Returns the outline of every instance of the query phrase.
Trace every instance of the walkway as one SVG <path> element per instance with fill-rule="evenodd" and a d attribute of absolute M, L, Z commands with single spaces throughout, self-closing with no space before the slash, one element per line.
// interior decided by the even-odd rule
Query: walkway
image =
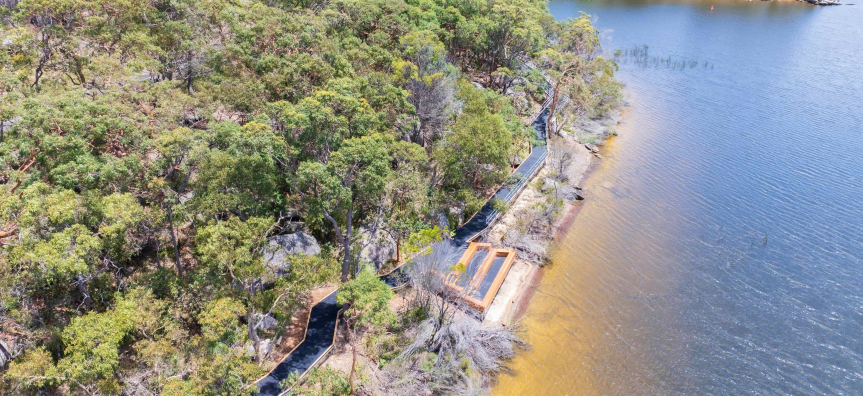
<path fill-rule="evenodd" d="M 502 186 L 492 197 L 507 203 L 513 198 L 543 164 L 548 154 L 546 145 L 542 144 L 534 146 L 530 155 L 519 165 L 514 174 L 519 179 L 514 183 Z M 494 199 L 490 199 L 470 220 L 455 231 L 452 240 L 456 246 L 461 246 L 490 226 L 500 213 L 494 209 Z M 548 110 L 543 110 L 532 125 L 537 133 L 538 139 L 544 143 L 546 139 L 546 122 Z"/>
<path fill-rule="evenodd" d="M 313 307 L 310 313 L 310 321 L 305 339 L 271 372 L 257 383 L 260 396 L 278 396 L 289 393 L 290 389 L 281 390 L 279 383 L 295 372 L 303 375 L 320 361 L 333 346 L 339 308 L 336 303 L 336 292 L 334 292 Z M 546 121 L 548 117 L 548 100 L 543 109 L 534 120 L 532 125 L 537 134 L 537 139 L 543 143 L 534 146 L 531 153 L 514 172 L 518 180 L 497 190 L 493 197 L 507 203 L 513 199 L 521 189 L 543 165 L 548 153 L 545 143 L 547 139 L 546 130 Z M 449 243 L 459 249 L 465 248 L 470 240 L 489 228 L 500 213 L 495 208 L 490 199 L 469 221 L 456 230 Z M 382 280 L 392 287 L 396 287 L 405 283 L 407 277 L 402 268 L 382 277 Z"/>
<path fill-rule="evenodd" d="M 334 342 L 335 330 L 340 309 L 336 302 L 336 291 L 333 292 L 313 307 L 309 315 L 309 321 L 304 340 L 271 372 L 257 383 L 260 390 L 258 395 L 265 395 L 276 396 L 282 393 L 280 382 L 288 378 L 291 373 L 295 372 L 303 374 L 316 364 L 331 348 Z"/>

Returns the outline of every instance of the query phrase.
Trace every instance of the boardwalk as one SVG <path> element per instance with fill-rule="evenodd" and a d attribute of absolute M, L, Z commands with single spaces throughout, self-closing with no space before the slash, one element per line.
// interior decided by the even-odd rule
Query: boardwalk
<path fill-rule="evenodd" d="M 335 292 L 312 308 L 309 324 L 305 339 L 271 372 L 257 383 L 261 396 L 277 396 L 288 393 L 290 389 L 283 390 L 278 384 L 295 372 L 303 375 L 320 361 L 332 347 L 339 309 L 336 303 Z M 547 139 L 546 126 L 549 110 L 545 107 L 531 123 L 537 134 L 537 139 L 543 143 L 534 146 L 531 153 L 515 171 L 516 181 L 497 190 L 494 197 L 506 203 L 510 202 L 542 166 L 548 154 L 545 144 Z M 488 229 L 498 217 L 499 213 L 490 200 L 468 222 L 456 230 L 451 240 L 442 242 L 453 246 L 457 249 L 464 249 L 470 240 Z M 404 283 L 405 276 L 400 269 L 381 278 L 392 288 Z"/>
<path fill-rule="evenodd" d="M 289 377 L 292 372 L 304 373 L 326 354 L 333 345 L 336 325 L 340 308 L 336 302 L 336 290 L 312 308 L 305 338 L 275 369 L 257 383 L 260 390 L 258 395 L 267 395 L 276 396 L 282 393 L 280 382 Z"/>
<path fill-rule="evenodd" d="M 548 154 L 545 144 L 534 146 L 531 153 L 514 172 L 518 179 L 515 183 L 502 186 L 493 197 L 507 204 L 541 167 Z M 454 244 L 461 246 L 490 226 L 500 213 L 494 209 L 493 200 L 489 200 L 470 220 L 455 231 L 452 239 Z M 545 110 L 536 119 L 533 124 L 540 141 L 546 142 L 545 123 L 549 111 Z"/>

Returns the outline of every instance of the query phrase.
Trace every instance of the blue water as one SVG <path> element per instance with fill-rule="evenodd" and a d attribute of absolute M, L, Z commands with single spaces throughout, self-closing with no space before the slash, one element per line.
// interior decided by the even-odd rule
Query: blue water
<path fill-rule="evenodd" d="M 858 6 L 816 7 L 796 2 L 755 2 L 551 1 L 548 7 L 557 19 L 578 16 L 578 10 L 593 15 L 608 53 L 648 45 L 647 58 L 619 57 L 620 73 L 629 102 L 619 137 L 610 142 L 604 161 L 587 183 L 588 201 L 560 248 L 525 316 L 526 337 L 534 349 L 521 354 L 512 365 L 517 374 L 503 377 L 495 393 L 510 394 L 863 394 L 863 81 L 863 2 Z"/>

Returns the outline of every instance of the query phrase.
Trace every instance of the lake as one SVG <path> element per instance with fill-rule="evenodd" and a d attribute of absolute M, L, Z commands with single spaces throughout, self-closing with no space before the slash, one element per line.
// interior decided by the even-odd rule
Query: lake
<path fill-rule="evenodd" d="M 863 394 L 863 71 L 863 4 L 820 8 L 797 2 L 663 1 L 550 2 L 548 7 L 559 21 L 584 11 L 594 17 L 609 55 L 621 49 L 619 78 L 625 83 L 628 103 L 618 135 L 604 148 L 604 159 L 584 185 L 588 200 L 561 244 L 522 320 L 530 350 L 520 353 L 511 365 L 515 373 L 501 376 L 495 395 L 574 394 L 650 395 L 674 394 Z"/>

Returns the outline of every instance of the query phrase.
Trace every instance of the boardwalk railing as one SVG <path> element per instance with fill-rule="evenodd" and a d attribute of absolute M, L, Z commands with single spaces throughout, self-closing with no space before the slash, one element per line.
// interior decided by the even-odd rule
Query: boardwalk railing
<path fill-rule="evenodd" d="M 316 368 L 329 356 L 333 349 L 335 345 L 335 341 L 338 333 L 338 322 L 343 310 L 340 309 L 336 317 L 336 325 L 333 332 L 333 340 L 329 347 L 309 366 L 307 370 L 302 373 L 297 379 L 294 385 L 287 388 L 278 395 L 283 396 L 290 394 L 290 393 L 296 385 L 299 385 L 312 369 Z"/>

